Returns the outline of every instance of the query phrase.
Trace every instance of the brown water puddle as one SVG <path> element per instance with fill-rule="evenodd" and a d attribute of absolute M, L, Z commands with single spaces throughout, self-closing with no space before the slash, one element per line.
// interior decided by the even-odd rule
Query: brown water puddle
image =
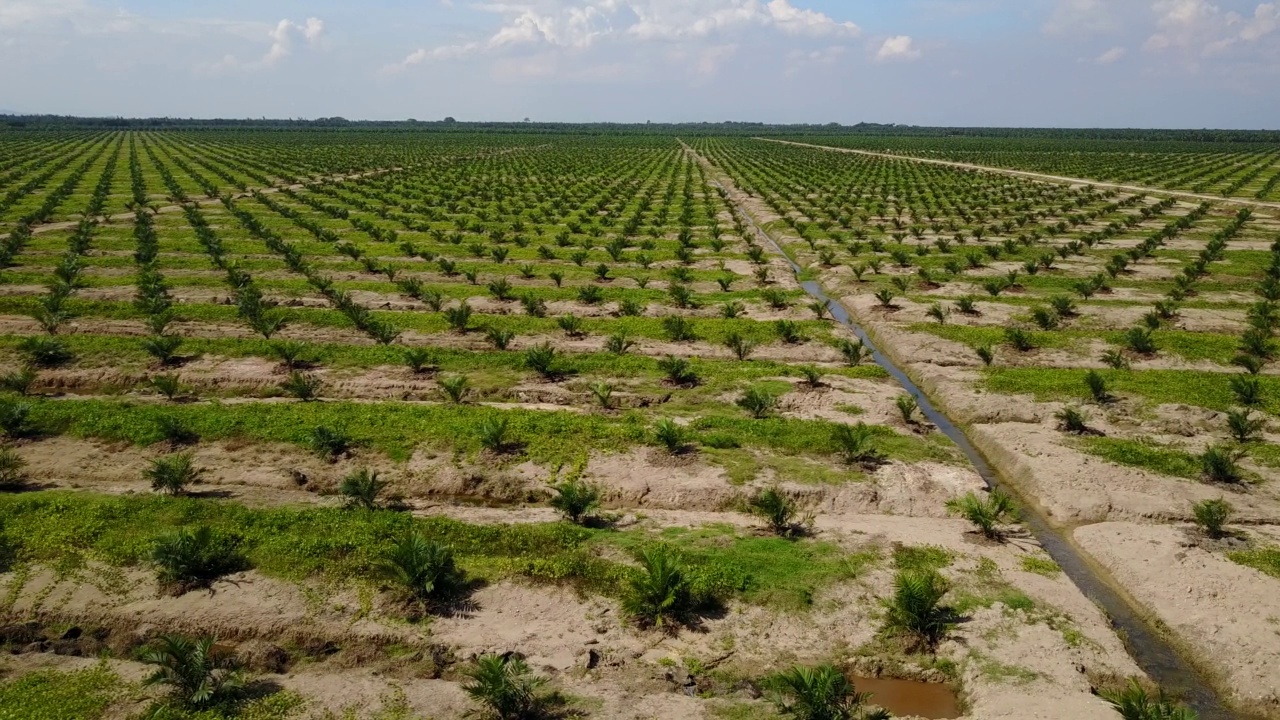
<path fill-rule="evenodd" d="M 870 703 L 884 708 L 896 716 L 916 716 L 937 720 L 959 718 L 961 714 L 957 697 L 949 685 L 885 678 L 867 678 L 853 677 L 853 682 L 857 691 L 871 694 Z"/>

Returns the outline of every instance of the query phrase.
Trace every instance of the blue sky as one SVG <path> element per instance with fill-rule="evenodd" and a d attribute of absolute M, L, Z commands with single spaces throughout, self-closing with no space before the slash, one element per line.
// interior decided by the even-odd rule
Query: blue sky
<path fill-rule="evenodd" d="M 642 121 L 888 122 L 943 125 L 1277 128 L 1280 124 L 1280 0 L 563 0 L 367 0 L 357 3 L 322 0 L 230 0 L 202 4 L 153 0 L 0 0 L 0 110 L 90 115 L 232 117 L 440 118 L 447 115 L 469 120 Z"/>

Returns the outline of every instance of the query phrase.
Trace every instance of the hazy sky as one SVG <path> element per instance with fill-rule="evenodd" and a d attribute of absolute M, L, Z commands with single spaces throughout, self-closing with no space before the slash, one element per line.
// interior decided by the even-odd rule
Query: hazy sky
<path fill-rule="evenodd" d="M 456 118 L 466 120 L 641 121 L 887 122 L 946 125 L 1280 128 L 1280 1 L 1232 0 L 443 0 L 226 0 L 198 3 L 175 0 L 0 0 L 0 110 L 87 115 L 238 117 Z"/>

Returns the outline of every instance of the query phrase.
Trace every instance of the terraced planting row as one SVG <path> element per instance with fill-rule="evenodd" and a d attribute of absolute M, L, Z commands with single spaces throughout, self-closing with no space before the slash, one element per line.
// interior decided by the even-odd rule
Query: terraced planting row
<path fill-rule="evenodd" d="M 838 702 L 858 716 L 947 717 L 1115 717 L 1107 698 L 1144 696 L 1140 672 L 1101 613 L 1016 524 L 1016 507 L 995 493 L 848 331 L 799 288 L 786 259 L 756 237 L 718 173 L 669 137 L 132 133 L 31 139 L 31 171 L 51 149 L 99 155 L 52 215 L 12 226 L 9 263 L 0 273 L 0 429 L 3 612 L 0 708 L 37 708 L 60 717 L 456 717 L 487 710 L 501 717 L 762 718 L 792 716 L 804 701 Z M 1002 187 L 979 176 L 913 178 L 907 163 L 883 165 L 885 181 L 934 186 L 952 237 L 986 224 Z M 1024 183 L 1019 191 L 1037 223 L 1120 204 L 1107 218 L 1156 207 L 1151 201 Z M 814 247 L 849 252 L 843 233 L 904 247 L 868 195 L 868 219 L 814 230 Z M 754 144 L 705 142 L 705 152 L 731 172 Z M 800 181 L 829 157 L 817 151 L 787 165 Z M 1161 226 L 1176 210 L 1168 206 L 1140 223 Z M 991 200 L 969 204 L 971 186 Z"/>
<path fill-rule="evenodd" d="M 856 320 L 967 434 L 1022 498 L 1057 526 L 1203 671 L 1237 710 L 1267 718 L 1275 714 L 1274 635 L 1277 542 L 1277 382 L 1273 365 L 1280 266 L 1280 219 L 1264 211 L 1034 181 L 914 162 L 769 143 L 707 139 L 693 145 L 710 164 L 723 170 L 727 194 L 757 220 Z"/>
<path fill-rule="evenodd" d="M 1171 140 L 1121 140 L 985 137 L 896 137 L 853 135 L 826 136 L 777 136 L 785 139 L 826 146 L 864 150 L 1099 181 L 1263 201 L 1280 201 L 1280 153 L 1272 142 L 1195 142 Z"/>

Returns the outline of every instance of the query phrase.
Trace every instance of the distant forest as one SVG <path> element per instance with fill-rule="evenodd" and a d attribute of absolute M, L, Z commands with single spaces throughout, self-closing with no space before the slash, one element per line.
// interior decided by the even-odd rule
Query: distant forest
<path fill-rule="evenodd" d="M 1089 128 L 1075 129 L 978 127 L 958 128 L 869 123 L 842 125 L 837 123 L 785 125 L 747 122 L 657 123 L 606 123 L 460 122 L 451 118 L 435 121 L 354 121 L 339 117 L 309 120 L 141 118 L 87 118 L 47 115 L 0 115 L 0 127 L 15 129 L 68 129 L 199 130 L 220 129 L 287 130 L 291 131 L 347 129 L 361 131 L 543 133 L 589 134 L 778 135 L 851 135 L 944 138 L 949 137 L 1083 140 L 1163 141 L 1234 143 L 1280 143 L 1280 130 L 1148 129 L 1121 129 Z"/>

